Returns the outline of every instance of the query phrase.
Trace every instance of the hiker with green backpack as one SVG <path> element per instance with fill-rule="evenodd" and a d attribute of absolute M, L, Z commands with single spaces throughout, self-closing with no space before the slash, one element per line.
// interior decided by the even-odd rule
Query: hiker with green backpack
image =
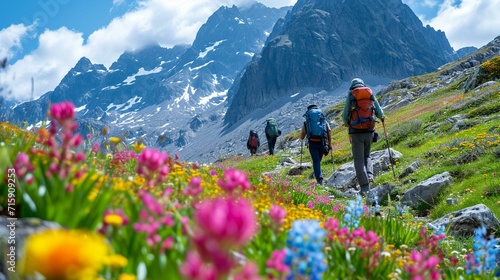
<path fill-rule="evenodd" d="M 322 185 L 323 183 L 323 178 L 321 168 L 321 162 L 323 155 L 327 155 L 332 149 L 330 127 L 324 115 L 317 105 L 309 105 L 306 112 L 303 116 L 306 119 L 302 127 L 300 138 L 302 140 L 307 137 L 307 143 L 313 164 L 313 169 L 315 178 L 317 184 Z"/>
<path fill-rule="evenodd" d="M 274 150 L 277 139 L 281 134 L 281 130 L 278 129 L 277 123 L 275 119 L 273 118 L 268 118 L 266 121 L 265 133 L 268 144 L 269 152 L 270 155 L 274 155 Z"/>
<path fill-rule="evenodd" d="M 371 151 L 371 147 L 375 134 L 375 125 L 377 116 L 383 123 L 385 119 L 383 111 L 371 89 L 365 85 L 363 80 L 359 78 L 354 78 L 351 83 L 347 96 L 342 116 L 344 124 L 348 129 L 350 140 L 352 147 L 352 152 L 356 174 L 360 187 L 360 195 L 364 196 L 370 191 L 369 183 L 373 181 L 373 167 L 370 155 Z"/>

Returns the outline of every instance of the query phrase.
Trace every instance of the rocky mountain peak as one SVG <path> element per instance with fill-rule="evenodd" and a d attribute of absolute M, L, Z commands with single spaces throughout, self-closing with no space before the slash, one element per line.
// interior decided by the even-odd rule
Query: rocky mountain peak
<path fill-rule="evenodd" d="M 230 89 L 232 100 L 225 117 L 225 124 L 233 125 L 257 108 L 263 109 L 272 102 L 306 90 L 323 91 L 333 91 L 344 81 L 349 81 L 352 77 L 362 75 L 371 75 L 393 79 L 426 73 L 435 70 L 440 66 L 453 60 L 454 53 L 443 32 L 424 26 L 410 8 L 399 0 L 384 1 L 378 0 L 299 0 L 281 24 L 277 24 L 261 53 L 246 68 L 239 82 Z"/>

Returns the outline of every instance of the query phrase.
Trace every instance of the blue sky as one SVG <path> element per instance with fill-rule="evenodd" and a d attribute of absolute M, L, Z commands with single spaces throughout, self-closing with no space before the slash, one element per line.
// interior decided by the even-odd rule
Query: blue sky
<path fill-rule="evenodd" d="M 156 42 L 165 47 L 171 47 L 176 44 L 191 44 L 199 28 L 214 11 L 223 5 L 228 6 L 235 5 L 242 7 L 253 0 L 64 0 L 38 0 L 36 1 L 23 1 L 22 6 L 16 1 L 2 1 L 2 17 L 0 17 L 0 58 L 6 57 L 8 61 L 8 68 L 0 71 L 0 83 L 7 84 L 9 90 L 1 93 L 11 100 L 24 101 L 31 99 L 31 77 L 35 82 L 34 99 L 46 92 L 54 89 L 65 75 L 83 55 L 94 63 L 98 63 L 108 67 L 125 51 L 139 49 L 148 44 Z M 481 47 L 500 34 L 500 0 L 401 0 L 411 8 L 424 24 L 445 32 L 450 43 L 455 50 L 465 46 Z M 270 7 L 280 7 L 295 4 L 296 0 L 261 0 L 260 2 Z"/>

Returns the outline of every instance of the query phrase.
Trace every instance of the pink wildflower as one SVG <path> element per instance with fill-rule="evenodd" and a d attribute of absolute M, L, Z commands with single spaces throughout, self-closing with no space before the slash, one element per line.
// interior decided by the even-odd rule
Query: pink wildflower
<path fill-rule="evenodd" d="M 139 175 L 143 175 L 145 177 L 147 186 L 152 186 L 156 184 L 164 181 L 170 170 L 167 164 L 168 155 L 159 151 L 152 149 L 145 148 L 142 152 L 137 158 L 137 166 L 136 171 Z"/>
<path fill-rule="evenodd" d="M 228 193 L 233 193 L 239 186 L 243 190 L 250 190 L 252 187 L 245 173 L 239 170 L 235 169 L 229 169 L 224 171 L 224 179 L 220 179 L 218 180 L 218 184 L 222 189 Z"/>
<path fill-rule="evenodd" d="M 29 173 L 35 170 L 34 169 L 34 168 L 30 162 L 28 155 L 22 152 L 19 152 L 13 165 L 14 169 L 16 170 L 16 174 L 19 178 L 23 178 Z"/>
<path fill-rule="evenodd" d="M 286 210 L 282 208 L 278 205 L 271 205 L 271 207 L 269 213 L 270 218 L 273 224 L 277 226 L 278 228 L 281 227 L 284 221 L 284 219 L 286 216 Z"/>
<path fill-rule="evenodd" d="M 203 190 L 202 186 L 201 185 L 202 179 L 199 177 L 192 177 L 186 189 L 184 189 L 183 193 L 187 195 L 194 196 L 196 196 L 200 194 Z"/>
<path fill-rule="evenodd" d="M 284 249 L 280 249 L 282 250 L 276 250 L 272 252 L 271 256 L 266 262 L 267 267 L 272 270 L 275 270 L 280 276 L 284 276 L 285 275 L 289 272 L 290 268 L 285 264 L 286 250 Z M 271 279 L 273 279 L 271 276 L 270 274 Z M 280 279 L 282 278 L 278 278 L 276 279 Z"/>
<path fill-rule="evenodd" d="M 314 203 L 312 201 L 308 201 L 306 206 L 311 209 L 314 209 Z"/>
<path fill-rule="evenodd" d="M 256 231 L 257 227 L 257 218 L 254 209 L 251 204 L 244 199 L 230 199 L 216 198 L 211 200 L 205 200 L 199 204 L 194 215 L 194 219 L 200 227 L 202 234 L 206 235 L 210 238 L 229 245 L 242 245 L 250 240 Z"/>
<path fill-rule="evenodd" d="M 188 252 L 184 263 L 180 267 L 180 272 L 184 279 L 189 280 L 214 280 L 218 278 L 213 267 L 209 264 L 204 264 L 202 260 L 198 254 L 193 251 Z"/>
<path fill-rule="evenodd" d="M 97 153 L 101 151 L 101 149 L 98 143 L 94 143 L 91 151 L 93 153 Z"/>
<path fill-rule="evenodd" d="M 248 263 L 243 267 L 241 271 L 240 271 L 234 276 L 234 280 L 261 280 L 261 278 L 258 274 L 258 268 L 256 264 L 252 262 L 251 262 L 249 263 Z"/>
<path fill-rule="evenodd" d="M 72 130 L 72 121 L 75 116 L 74 105 L 70 102 L 64 101 L 64 102 L 53 104 L 50 109 L 49 113 L 52 118 L 55 119 L 64 130 Z"/>

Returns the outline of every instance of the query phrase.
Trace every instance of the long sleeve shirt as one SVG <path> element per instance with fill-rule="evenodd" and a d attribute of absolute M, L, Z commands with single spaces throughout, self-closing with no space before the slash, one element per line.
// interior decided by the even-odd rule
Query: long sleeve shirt
<path fill-rule="evenodd" d="M 352 94 L 352 90 L 355 88 L 350 88 L 346 96 L 346 99 L 343 112 L 342 117 L 344 124 L 349 124 L 350 120 L 349 119 L 349 113 L 351 109 L 351 102 L 356 100 Z M 375 94 L 373 94 L 372 97 L 374 101 L 375 112 L 376 118 L 377 116 L 380 120 L 384 115 L 383 111 L 381 108 L 376 98 Z M 354 129 L 349 126 L 349 134 L 355 133 L 372 132 L 374 131 L 372 130 L 366 130 Z"/>

